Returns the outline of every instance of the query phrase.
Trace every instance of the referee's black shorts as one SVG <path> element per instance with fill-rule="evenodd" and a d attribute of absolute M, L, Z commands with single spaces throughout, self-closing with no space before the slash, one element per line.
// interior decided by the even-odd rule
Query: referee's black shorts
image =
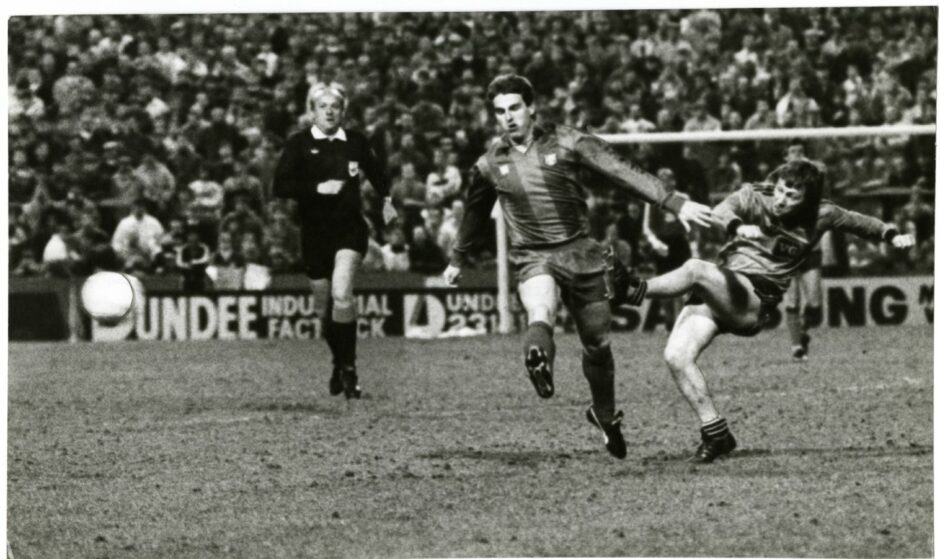
<path fill-rule="evenodd" d="M 349 223 L 334 223 L 329 226 L 321 226 L 304 232 L 305 236 L 303 250 L 304 270 L 309 279 L 331 279 L 335 263 L 335 254 L 342 249 L 353 250 L 364 256 L 367 252 L 368 242 L 368 229 L 364 221 L 360 218 Z"/>

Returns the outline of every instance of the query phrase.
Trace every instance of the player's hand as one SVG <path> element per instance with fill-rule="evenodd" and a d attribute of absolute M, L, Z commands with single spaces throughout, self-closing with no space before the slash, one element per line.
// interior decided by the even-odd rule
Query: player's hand
<path fill-rule="evenodd" d="M 744 224 L 738 226 L 735 230 L 735 235 L 747 239 L 757 239 L 765 236 L 758 225 L 742 225 Z"/>
<path fill-rule="evenodd" d="M 691 230 L 691 224 L 695 224 L 704 227 L 709 227 L 713 223 L 712 219 L 711 208 L 705 205 L 690 201 L 686 201 L 682 206 L 677 216 L 687 232 Z"/>
<path fill-rule="evenodd" d="M 394 206 L 390 197 L 386 197 L 384 201 L 383 210 L 383 218 L 386 225 L 397 219 L 398 215 L 397 211 Z"/>
<path fill-rule="evenodd" d="M 322 182 L 317 185 L 317 193 L 325 195 L 334 195 L 338 193 L 342 189 L 344 182 L 340 180 L 334 179 Z"/>
<path fill-rule="evenodd" d="M 457 267 L 453 265 L 448 265 L 443 274 L 443 278 L 448 285 L 455 286 L 457 285 L 461 277 L 461 268 Z"/>
<path fill-rule="evenodd" d="M 896 235 L 892 238 L 891 243 L 893 247 L 900 249 L 904 249 L 909 248 L 915 245 L 915 240 L 913 235 L 909 234 L 902 235 Z"/>

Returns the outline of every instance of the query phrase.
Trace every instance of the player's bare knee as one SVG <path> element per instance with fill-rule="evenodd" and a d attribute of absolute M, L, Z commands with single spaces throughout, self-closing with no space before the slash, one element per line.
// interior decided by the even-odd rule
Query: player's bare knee
<path fill-rule="evenodd" d="M 707 262 L 696 258 L 691 258 L 682 265 L 692 277 L 695 282 L 698 283 L 705 278 L 710 269 L 711 265 Z"/>
<path fill-rule="evenodd" d="M 555 325 L 555 314 L 553 309 L 547 305 L 535 305 L 530 308 L 527 311 L 529 323 L 536 322 L 543 322 L 551 325 Z"/>
<path fill-rule="evenodd" d="M 694 362 L 694 359 L 688 350 L 677 344 L 671 344 L 666 346 L 663 355 L 664 360 L 669 368 L 674 371 L 681 371 Z"/>
<path fill-rule="evenodd" d="M 332 318 L 335 322 L 344 323 L 352 322 L 356 319 L 357 311 L 354 297 L 350 294 L 343 293 L 341 297 L 337 297 L 334 291 L 333 300 L 333 305 Z"/>

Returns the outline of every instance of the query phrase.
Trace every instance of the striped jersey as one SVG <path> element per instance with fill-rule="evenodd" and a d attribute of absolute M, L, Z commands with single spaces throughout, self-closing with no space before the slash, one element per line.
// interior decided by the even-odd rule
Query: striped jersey
<path fill-rule="evenodd" d="M 677 213 L 686 200 L 666 192 L 659 179 L 622 161 L 606 142 L 595 136 L 580 132 L 569 126 L 535 126 L 531 144 L 523 152 L 514 147 L 506 137 L 500 138 L 473 166 L 466 196 L 465 212 L 454 248 L 453 264 L 458 267 L 463 265 L 474 240 L 489 218 L 493 206 L 498 199 L 506 221 L 510 244 L 513 248 L 534 249 L 559 246 L 589 235 L 586 170 L 598 173 L 644 200 Z"/>
<path fill-rule="evenodd" d="M 814 250 L 823 234 L 829 230 L 848 232 L 870 240 L 883 240 L 888 238 L 888 234 L 897 231 L 895 227 L 878 219 L 845 209 L 827 200 L 822 200 L 814 222 L 788 220 L 774 215 L 772 210 L 774 185 L 770 182 L 744 185 L 714 208 L 713 214 L 727 232 L 737 225 L 758 225 L 765 236 L 757 239 L 732 238 L 719 252 L 717 264 L 733 271 L 761 275 L 776 283 L 783 291 L 787 288 L 790 280 L 813 255 Z"/>

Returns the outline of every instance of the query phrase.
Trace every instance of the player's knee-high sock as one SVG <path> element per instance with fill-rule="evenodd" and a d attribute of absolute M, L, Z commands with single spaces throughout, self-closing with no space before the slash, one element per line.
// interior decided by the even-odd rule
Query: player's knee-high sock
<path fill-rule="evenodd" d="M 786 308 L 785 311 L 786 322 L 792 347 L 796 348 L 801 346 L 801 337 L 803 333 L 803 329 L 800 318 L 799 309 L 795 308 Z"/>
<path fill-rule="evenodd" d="M 334 367 L 340 365 L 340 352 L 338 340 L 338 334 L 335 323 L 332 318 L 332 305 L 329 305 L 323 313 L 321 320 L 323 337 L 327 344 L 331 352 Z"/>
<path fill-rule="evenodd" d="M 524 351 L 527 356 L 529 348 L 534 346 L 543 350 L 548 358 L 550 366 L 553 367 L 555 352 L 555 345 L 553 339 L 553 327 L 546 322 L 540 321 L 534 321 L 528 325 L 525 336 L 524 344 L 525 343 Z"/>
<path fill-rule="evenodd" d="M 594 411 L 598 419 L 603 423 L 609 422 L 613 419 L 615 411 L 614 361 L 609 343 L 605 343 L 601 346 L 583 350 L 582 358 L 582 367 L 583 373 L 587 380 L 591 391 Z"/>
<path fill-rule="evenodd" d="M 339 365 L 345 367 L 354 367 L 356 362 L 357 323 L 356 310 L 353 303 L 334 301 L 331 320 L 335 335 L 336 350 L 334 352 Z"/>
<path fill-rule="evenodd" d="M 822 321 L 822 310 L 820 306 L 814 305 L 808 305 L 804 307 L 803 328 L 803 333 L 806 333 L 807 330 L 812 327 L 816 327 L 820 325 Z"/>

